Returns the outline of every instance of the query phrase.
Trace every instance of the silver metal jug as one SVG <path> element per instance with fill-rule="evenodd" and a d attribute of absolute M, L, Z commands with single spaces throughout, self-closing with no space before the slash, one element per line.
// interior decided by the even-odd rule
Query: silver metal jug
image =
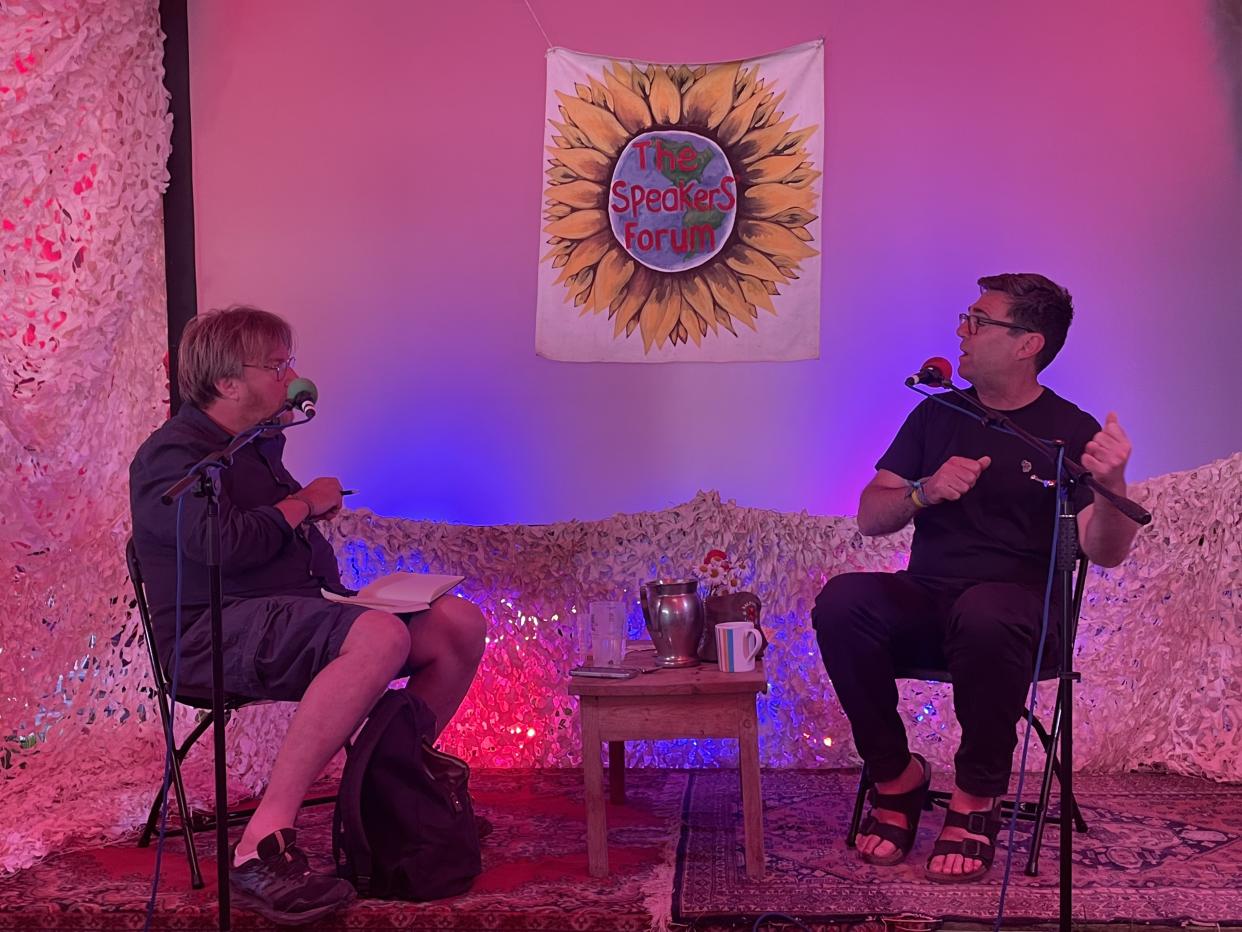
<path fill-rule="evenodd" d="M 640 587 L 640 600 L 646 624 L 656 649 L 656 665 L 662 667 L 690 667 L 698 664 L 697 650 L 704 626 L 704 607 L 698 593 L 698 581 L 693 579 L 660 580 L 643 583 Z"/>

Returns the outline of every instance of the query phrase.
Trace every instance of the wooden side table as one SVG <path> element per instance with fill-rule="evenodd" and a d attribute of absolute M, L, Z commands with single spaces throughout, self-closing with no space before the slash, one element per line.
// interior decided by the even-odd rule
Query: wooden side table
<path fill-rule="evenodd" d="M 624 803 L 624 742 L 628 740 L 651 740 L 689 738 L 732 738 L 738 740 L 747 874 L 753 880 L 763 879 L 764 853 L 756 704 L 756 694 L 767 691 L 766 677 L 760 661 L 754 671 L 746 673 L 722 673 L 714 663 L 679 669 L 662 669 L 626 680 L 571 677 L 568 694 L 579 696 L 587 815 L 588 862 L 590 875 L 600 877 L 608 874 L 607 837 L 599 742 L 608 741 L 610 793 L 612 803 Z M 626 666 L 651 667 L 652 654 L 639 652 L 626 655 Z"/>

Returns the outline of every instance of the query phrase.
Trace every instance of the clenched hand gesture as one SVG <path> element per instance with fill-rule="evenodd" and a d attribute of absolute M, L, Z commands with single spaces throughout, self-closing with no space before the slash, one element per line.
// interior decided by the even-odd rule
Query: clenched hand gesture
<path fill-rule="evenodd" d="M 952 456 L 922 485 L 922 496 L 930 505 L 959 499 L 976 484 L 983 470 L 990 465 L 991 460 L 988 455 L 977 459 L 966 457 Z"/>

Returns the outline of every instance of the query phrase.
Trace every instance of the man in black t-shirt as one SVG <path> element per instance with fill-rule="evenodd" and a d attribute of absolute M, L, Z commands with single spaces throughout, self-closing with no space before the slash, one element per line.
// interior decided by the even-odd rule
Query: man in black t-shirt
<path fill-rule="evenodd" d="M 812 617 L 823 660 L 851 725 L 857 747 L 876 785 L 876 797 L 856 843 L 861 857 L 871 864 L 892 865 L 912 849 L 931 774 L 924 758 L 910 753 L 898 708 L 893 664 L 949 670 L 962 737 L 955 759 L 955 787 L 943 830 L 926 869 L 930 880 L 962 883 L 983 877 L 992 863 L 1001 799 L 1007 790 L 1016 738 L 1039 643 L 1057 501 L 1055 463 L 1014 436 L 983 425 L 959 398 L 948 393 L 923 401 L 907 418 L 861 496 L 857 524 L 864 535 L 890 534 L 915 521 L 909 570 L 897 573 L 849 573 L 832 578 L 819 595 Z M 1106 489 L 1125 495 L 1124 469 L 1132 447 L 1114 414 L 1104 425 L 1036 381 L 1064 343 L 1073 314 L 1070 293 L 1040 274 L 1005 274 L 978 279 L 982 295 L 959 317 L 960 373 L 981 403 L 1003 412 L 1036 437 L 1065 440 L 1066 455 L 1081 462 Z M 1094 563 L 1115 567 L 1128 554 L 1137 525 L 1081 486 L 1075 491 L 1081 548 Z M 1041 665 L 1055 665 L 1059 652 L 1054 601 Z"/>

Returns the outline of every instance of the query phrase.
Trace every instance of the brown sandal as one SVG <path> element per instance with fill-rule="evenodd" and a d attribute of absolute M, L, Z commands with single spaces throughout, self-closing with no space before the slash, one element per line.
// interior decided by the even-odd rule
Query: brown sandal
<path fill-rule="evenodd" d="M 913 846 L 922 812 L 929 808 L 928 795 L 931 779 L 931 767 L 921 755 L 915 753 L 910 756 L 919 762 L 924 772 L 924 781 L 912 790 L 898 794 L 879 793 L 873 785 L 869 792 L 870 811 L 858 834 L 876 836 L 893 844 L 897 850 L 885 856 L 880 856 L 859 852 L 859 857 L 866 863 L 878 866 L 893 866 L 905 859 Z M 905 816 L 907 823 L 905 828 L 878 820 L 874 814 L 877 809 L 900 814 Z"/>
<path fill-rule="evenodd" d="M 970 883 L 980 879 L 990 870 L 995 856 L 996 839 L 1004 822 L 1002 804 L 1002 799 L 998 797 L 991 809 L 964 813 L 948 809 L 943 826 L 961 828 L 971 835 L 984 835 L 988 841 L 983 841 L 973 838 L 964 838 L 951 841 L 937 839 L 926 866 L 925 875 L 931 881 L 944 884 Z M 953 874 L 931 870 L 931 862 L 936 856 L 958 854 L 981 862 L 981 866 L 973 870 L 959 874 Z"/>

